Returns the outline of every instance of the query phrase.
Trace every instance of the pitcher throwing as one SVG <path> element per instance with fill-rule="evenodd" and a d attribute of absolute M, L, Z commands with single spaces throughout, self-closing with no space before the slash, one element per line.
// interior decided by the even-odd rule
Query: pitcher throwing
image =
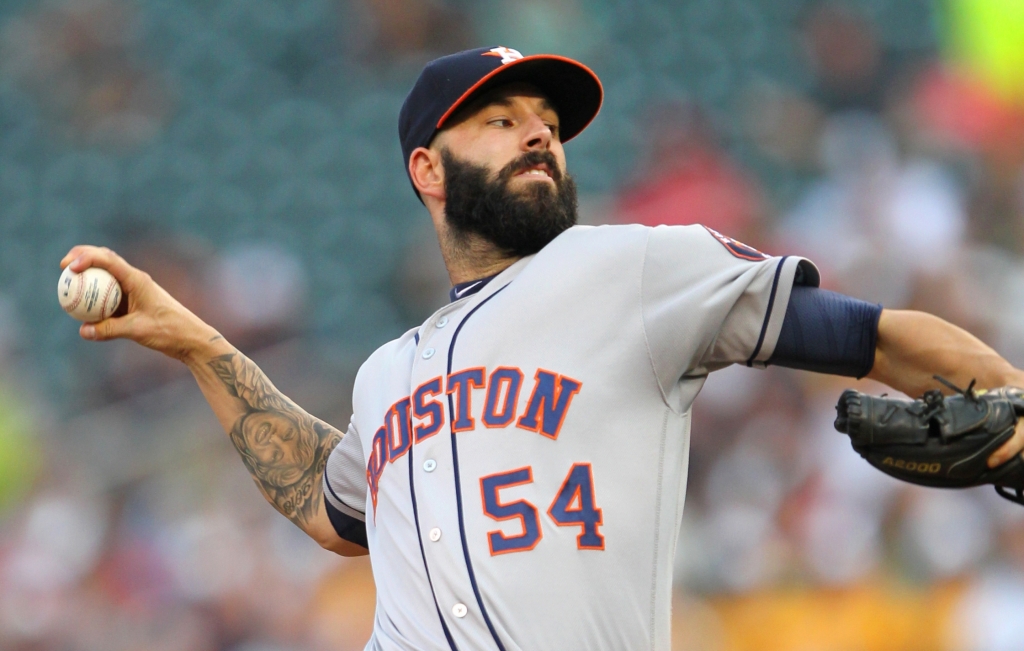
<path fill-rule="evenodd" d="M 354 413 L 345 433 L 308 414 L 283 395 L 253 363 L 150 279 L 108 249 L 76 246 L 61 263 L 77 272 L 96 265 L 112 272 L 129 300 L 127 315 L 81 326 L 86 339 L 128 338 L 187 363 L 267 501 L 324 547 L 344 555 L 371 554 L 378 609 L 368 651 L 669 650 L 672 570 L 686 484 L 691 407 L 709 373 L 732 364 L 785 366 L 854 377 L 870 376 L 912 396 L 937 387 L 934 373 L 962 386 L 1024 386 L 1024 375 L 965 331 L 924 313 L 889 310 L 816 288 L 819 274 L 811 262 L 797 257 L 771 257 L 705 227 L 577 226 L 575 187 L 562 145 L 581 132 L 597 114 L 604 94 L 595 74 L 578 62 L 552 55 L 524 56 L 508 47 L 459 52 L 428 64 L 404 102 L 398 129 L 410 181 L 433 221 L 453 286 L 450 301 L 420 326 L 379 348 L 361 367 L 354 386 Z M 987 460 L 991 468 L 1012 459 L 1024 446 L 1020 427 Z"/>

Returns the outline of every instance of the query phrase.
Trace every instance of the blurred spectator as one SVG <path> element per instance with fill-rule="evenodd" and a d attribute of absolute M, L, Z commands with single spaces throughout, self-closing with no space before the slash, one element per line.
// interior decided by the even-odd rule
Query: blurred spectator
<path fill-rule="evenodd" d="M 849 5 L 815 3 L 801 22 L 801 36 L 814 82 L 807 96 L 769 84 L 753 88 L 748 98 L 747 127 L 764 153 L 779 163 L 818 173 L 783 217 L 776 232 L 779 250 L 806 255 L 819 264 L 825 286 L 892 308 L 909 307 L 926 310 L 977 331 L 987 326 L 969 295 L 970 282 L 953 272 L 968 236 L 968 196 L 960 180 L 922 135 L 905 87 L 914 88 L 925 60 L 919 48 L 897 53 L 882 46 L 875 25 Z"/>
<path fill-rule="evenodd" d="M 891 53 L 884 52 L 874 25 L 850 5 L 831 2 L 823 2 L 810 5 L 801 27 L 801 40 L 816 83 L 811 96 L 829 112 L 852 110 L 882 111 L 888 86 L 895 69 Z"/>
<path fill-rule="evenodd" d="M 301 262 L 278 244 L 255 241 L 236 243 L 219 254 L 201 238 L 176 236 L 127 222 L 124 226 L 128 233 L 116 247 L 128 261 L 143 269 L 180 302 L 216 328 L 241 349 L 250 352 L 284 341 L 302 333 L 308 319 L 306 300 L 308 289 L 308 275 Z M 106 400 L 118 399 L 148 391 L 169 381 L 188 376 L 187 370 L 177 361 L 129 342 L 112 342 L 106 384 Z"/>
<path fill-rule="evenodd" d="M 1018 615 L 1024 604 L 1024 515 L 1017 510 L 1006 509 L 1001 512 L 1003 516 L 1000 529 L 1001 553 L 980 573 L 971 581 L 955 608 L 950 623 L 952 641 L 956 648 L 965 651 L 1008 651 L 1019 648 L 1024 631 L 1024 621 Z"/>
<path fill-rule="evenodd" d="M 978 491 L 932 491 L 913 488 L 907 491 L 908 498 L 904 506 L 901 534 L 908 558 L 904 559 L 910 573 L 917 573 L 929 580 L 942 580 L 955 577 L 978 564 L 987 557 L 994 542 L 993 524 Z M 989 498 L 987 486 L 984 497 Z"/>
<path fill-rule="evenodd" d="M 41 495 L 32 501 L 17 529 L 11 545 L 0 561 L 0 641 L 37 640 L 60 628 L 68 608 L 73 602 L 69 600 L 77 582 L 90 573 L 99 558 L 108 524 L 108 504 L 77 489 L 73 492 L 62 491 Z"/>
<path fill-rule="evenodd" d="M 730 236 L 756 244 L 760 242 L 761 196 L 755 182 L 739 169 L 720 146 L 709 116 L 696 105 L 675 102 L 660 104 L 644 121 L 646 152 L 632 185 L 623 190 L 618 199 L 618 219 L 623 222 L 649 225 L 668 224 L 703 224 Z"/>
<path fill-rule="evenodd" d="M 374 613 L 373 609 L 375 590 L 370 565 L 366 559 L 347 559 L 332 571 L 326 574 L 318 586 L 311 603 L 310 634 L 313 651 L 361 651 L 372 632 Z"/>
<path fill-rule="evenodd" d="M 970 235 L 975 241 L 1016 254 L 1024 253 L 1024 201 L 1021 188 L 1024 182 L 1024 107 L 1006 103 L 980 82 L 955 69 L 937 65 L 923 75 L 914 87 L 910 101 L 916 118 L 915 125 L 923 139 L 938 150 L 966 160 L 973 168 L 970 175 L 969 224 Z"/>
<path fill-rule="evenodd" d="M 186 307 L 205 319 L 214 317 L 213 303 L 217 298 L 209 294 L 210 288 L 204 281 L 204 273 L 214 255 L 208 244 L 199 238 L 181 236 L 150 229 L 129 219 L 120 223 L 123 230 L 119 242 L 114 247 L 126 260 L 144 270 Z M 116 400 L 148 391 L 169 381 L 188 376 L 187 371 L 178 361 L 126 341 L 111 342 L 106 373 L 99 387 L 103 394 L 95 398 L 101 402 Z"/>
<path fill-rule="evenodd" d="M 0 38 L 0 68 L 37 95 L 43 108 L 73 140 L 122 148 L 134 147 L 154 139 L 170 114 L 171 96 L 166 83 L 153 71 L 139 63 L 138 46 L 140 27 L 136 9 L 126 0 L 62 0 L 46 4 L 42 9 L 7 22 Z"/>
<path fill-rule="evenodd" d="M 793 171 L 805 172 L 815 170 L 818 165 L 818 149 L 817 142 L 825 116 L 825 111 L 820 105 L 805 95 L 794 92 L 778 83 L 761 82 L 747 89 L 743 99 L 743 126 L 753 142 L 768 159 Z"/>
<path fill-rule="evenodd" d="M 963 241 L 966 219 L 963 195 L 954 178 L 935 162 L 925 159 L 901 161 L 895 140 L 884 122 L 865 112 L 849 112 L 830 118 L 819 139 L 820 158 L 826 175 L 814 182 L 781 225 L 780 236 L 794 249 L 819 262 L 827 278 L 852 294 L 893 308 L 910 303 L 915 272 L 936 273 L 945 270 Z"/>
<path fill-rule="evenodd" d="M 298 259 L 282 247 L 269 242 L 251 242 L 232 245 L 213 261 L 208 272 L 207 298 L 210 302 L 211 320 L 227 339 L 243 349 L 256 349 L 278 342 L 301 333 L 307 320 L 306 297 L 308 290 L 307 273 Z"/>

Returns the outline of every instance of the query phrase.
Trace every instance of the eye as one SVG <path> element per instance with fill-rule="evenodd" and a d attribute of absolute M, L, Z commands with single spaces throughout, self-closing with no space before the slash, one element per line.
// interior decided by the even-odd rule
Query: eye
<path fill-rule="evenodd" d="M 508 118 L 500 117 L 502 118 L 495 118 L 489 121 L 488 124 L 504 128 L 512 127 L 514 124 L 512 120 Z"/>

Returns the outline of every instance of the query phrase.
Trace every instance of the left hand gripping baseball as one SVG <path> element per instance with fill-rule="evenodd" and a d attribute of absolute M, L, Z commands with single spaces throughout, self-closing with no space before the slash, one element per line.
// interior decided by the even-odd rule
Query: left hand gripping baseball
<path fill-rule="evenodd" d="M 929 391 L 919 400 L 871 396 L 854 390 L 844 391 L 837 405 L 836 429 L 849 435 L 854 449 L 876 468 L 898 479 L 930 487 L 959 488 L 993 483 L 1000 495 L 1024 505 L 1024 460 L 1020 455 L 1019 416 L 1024 413 L 1024 391 L 1010 386 L 991 391 L 976 392 L 969 388 L 954 396 L 945 397 L 937 390 Z"/>
<path fill-rule="evenodd" d="M 104 268 L 118 281 L 125 295 L 120 309 L 111 317 L 95 323 L 85 323 L 80 328 L 80 335 L 85 339 L 101 341 L 117 338 L 129 339 L 149 348 L 186 362 L 204 344 L 217 335 L 216 331 L 183 306 L 144 272 L 130 265 L 119 255 L 105 247 L 81 245 L 72 248 L 62 260 L 60 266 L 79 273 L 90 267 Z"/>

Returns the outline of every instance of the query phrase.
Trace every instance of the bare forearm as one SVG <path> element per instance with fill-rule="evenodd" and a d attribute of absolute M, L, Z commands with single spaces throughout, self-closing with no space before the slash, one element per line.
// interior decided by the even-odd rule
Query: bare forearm
<path fill-rule="evenodd" d="M 260 490 L 274 507 L 310 535 L 323 524 L 321 482 L 328 455 L 341 439 L 341 432 L 310 415 L 281 393 L 258 367 L 258 366 L 217 335 L 208 344 L 191 356 L 188 364 L 200 387 Z"/>
<path fill-rule="evenodd" d="M 127 313 L 95 324 L 82 324 L 80 332 L 84 338 L 96 341 L 125 338 L 184 362 L 190 368 L 207 400 L 241 456 L 259 489 L 271 504 L 324 547 L 345 555 L 366 554 L 364 549 L 339 537 L 331 524 L 324 505 L 320 484 L 328 455 L 341 439 L 340 432 L 306 413 L 277 390 L 258 367 L 236 350 L 211 327 L 173 298 L 144 272 L 133 267 L 115 253 L 102 247 L 80 245 L 71 249 L 60 264 L 78 273 L 92 266 L 106 269 L 119 281 L 127 301 Z"/>
<path fill-rule="evenodd" d="M 977 380 L 978 386 L 988 388 L 1006 385 L 1024 386 L 1024 373 L 1014 367 L 988 346 L 968 332 L 933 315 L 914 311 L 884 310 L 879 321 L 878 339 L 874 365 L 868 377 L 882 382 L 908 395 L 919 396 L 929 389 L 943 388 L 932 376 L 939 375 L 959 386 L 965 387 L 973 380 Z"/>

